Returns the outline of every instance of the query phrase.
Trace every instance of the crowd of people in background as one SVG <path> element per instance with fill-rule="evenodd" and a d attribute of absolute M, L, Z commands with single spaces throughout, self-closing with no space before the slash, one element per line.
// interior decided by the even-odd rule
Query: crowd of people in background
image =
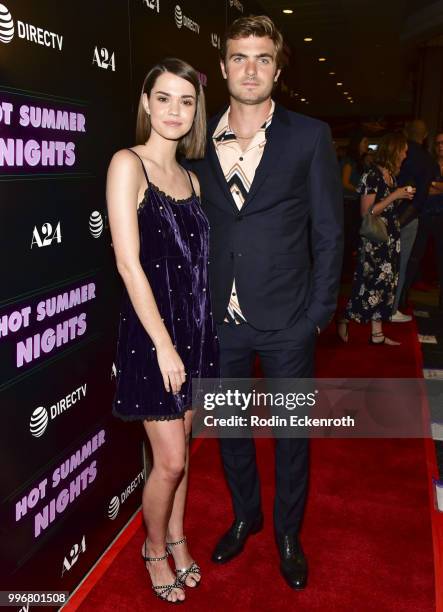
<path fill-rule="evenodd" d="M 439 309 L 443 310 L 443 130 L 435 135 L 431 152 L 427 149 L 428 130 L 424 120 L 416 119 L 407 123 L 402 132 L 384 134 L 375 147 L 370 148 L 368 135 L 359 130 L 351 135 L 347 148 L 339 147 L 337 153 L 341 167 L 345 217 L 345 257 L 356 256 L 350 298 L 344 310 L 337 315 L 337 334 L 343 342 L 349 341 L 348 323 L 352 320 L 362 323 L 371 323 L 369 343 L 396 345 L 396 341 L 384 335 L 383 321 L 401 323 L 410 321 L 412 317 L 407 312 L 409 291 L 418 276 L 429 238 L 433 237 L 439 276 Z M 367 214 L 373 217 L 369 222 L 384 223 L 386 236 L 381 240 L 363 234 L 362 223 Z"/>

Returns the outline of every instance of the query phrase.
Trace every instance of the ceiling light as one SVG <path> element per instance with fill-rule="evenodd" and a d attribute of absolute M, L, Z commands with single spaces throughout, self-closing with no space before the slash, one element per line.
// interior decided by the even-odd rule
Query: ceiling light
<path fill-rule="evenodd" d="M 305 98 L 301 98 L 301 101 L 304 102 L 307 100 Z"/>
<path fill-rule="evenodd" d="M 306 42 L 312 42 L 313 40 L 313 38 L 311 37 L 305 37 L 304 40 Z"/>
<path fill-rule="evenodd" d="M 343 91 L 344 96 L 345 95 L 348 95 L 350 93 L 347 91 Z"/>
<path fill-rule="evenodd" d="M 343 86 L 343 83 L 341 82 L 337 82 L 336 85 L 339 86 Z"/>
<path fill-rule="evenodd" d="M 329 75 L 334 76 L 336 73 L 332 71 L 331 72 L 330 70 Z"/>
<path fill-rule="evenodd" d="M 326 60 L 326 58 L 325 57 L 322 57 L 318 58 L 318 61 L 321 62 L 325 62 Z"/>
<path fill-rule="evenodd" d="M 293 14 L 293 10 L 291 9 L 283 9 L 282 13 L 283 12 L 285 14 Z"/>

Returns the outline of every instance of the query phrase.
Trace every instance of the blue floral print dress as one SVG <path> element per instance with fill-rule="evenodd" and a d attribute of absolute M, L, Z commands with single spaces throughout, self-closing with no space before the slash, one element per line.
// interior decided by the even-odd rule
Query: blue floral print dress
<path fill-rule="evenodd" d="M 388 243 L 376 243 L 364 237 L 360 237 L 357 266 L 354 274 L 351 295 L 346 307 L 344 315 L 347 320 L 352 319 L 360 323 L 365 323 L 371 320 L 382 321 L 389 320 L 391 315 L 397 287 L 400 252 L 400 226 L 396 211 L 396 204 L 394 201 L 382 211 L 380 217 L 387 227 Z M 395 177 L 391 187 L 385 181 L 382 171 L 374 164 L 363 174 L 357 189 L 359 195 L 376 194 L 375 203 L 384 199 L 397 188 Z"/>

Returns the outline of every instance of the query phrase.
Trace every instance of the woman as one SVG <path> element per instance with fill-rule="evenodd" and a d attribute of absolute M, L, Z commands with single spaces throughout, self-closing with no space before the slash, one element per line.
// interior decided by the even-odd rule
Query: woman
<path fill-rule="evenodd" d="M 391 317 L 398 278 L 398 270 L 400 251 L 400 226 L 395 210 L 395 201 L 403 199 L 412 199 L 416 190 L 409 186 L 397 188 L 395 178 L 407 153 L 407 143 L 405 135 L 398 133 L 384 135 L 375 155 L 375 164 L 363 174 L 357 191 L 361 196 L 360 202 L 361 216 L 365 215 L 369 212 L 380 217 L 387 229 L 388 241 L 380 243 L 374 242 L 362 236 L 360 240 L 357 266 L 354 276 L 350 300 L 347 305 L 343 317 L 338 323 L 337 331 L 339 336 L 344 342 L 348 342 L 348 322 L 352 319 L 361 323 L 371 322 L 371 330 L 370 343 L 377 344 L 399 345 L 399 343 L 386 337 L 383 332 L 382 323 Z"/>
<path fill-rule="evenodd" d="M 200 206 L 198 179 L 178 164 L 176 157 L 178 152 L 190 159 L 204 155 L 206 127 L 204 95 L 196 71 L 182 60 L 166 59 L 151 69 L 145 78 L 139 103 L 137 122 L 137 146 L 117 152 L 113 157 L 108 170 L 107 195 L 110 225 L 117 266 L 126 288 L 120 315 L 117 355 L 117 386 L 112 413 L 125 420 L 141 420 L 152 448 L 153 466 L 143 490 L 142 505 L 147 534 L 142 553 L 156 596 L 175 604 L 185 599 L 184 586 L 196 587 L 200 580 L 200 569 L 190 555 L 183 532 L 183 519 L 187 485 L 189 445 L 191 426 L 191 378 L 218 376 L 218 345 L 209 301 L 208 274 L 208 222 Z M 176 577 L 167 560 L 169 553 L 174 557 Z"/>
<path fill-rule="evenodd" d="M 358 200 L 358 187 L 362 175 L 365 169 L 364 159 L 368 152 L 368 138 L 361 132 L 356 132 L 351 136 L 349 144 L 347 148 L 347 155 L 342 161 L 342 181 L 345 199 Z"/>
<path fill-rule="evenodd" d="M 347 153 L 341 163 L 342 173 L 342 181 L 344 197 L 345 233 L 346 246 L 345 247 L 345 254 L 348 255 L 356 250 L 358 243 L 358 230 L 360 222 L 359 197 L 357 190 L 361 177 L 365 169 L 364 159 L 368 151 L 368 139 L 362 132 L 358 131 L 351 135 L 349 144 L 347 148 Z"/>

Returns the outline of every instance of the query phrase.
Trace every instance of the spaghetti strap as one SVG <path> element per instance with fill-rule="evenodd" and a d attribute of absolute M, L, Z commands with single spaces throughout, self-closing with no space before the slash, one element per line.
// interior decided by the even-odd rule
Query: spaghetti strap
<path fill-rule="evenodd" d="M 196 196 L 196 194 L 193 183 L 191 176 L 188 170 L 186 169 L 185 169 L 187 173 L 191 186 L 193 195 Z"/>
<path fill-rule="evenodd" d="M 138 157 L 141 163 L 144 174 L 148 185 L 148 187 L 150 183 L 146 169 L 142 159 L 141 158 L 133 149 L 128 148 L 127 150 L 132 152 L 132 153 Z"/>

